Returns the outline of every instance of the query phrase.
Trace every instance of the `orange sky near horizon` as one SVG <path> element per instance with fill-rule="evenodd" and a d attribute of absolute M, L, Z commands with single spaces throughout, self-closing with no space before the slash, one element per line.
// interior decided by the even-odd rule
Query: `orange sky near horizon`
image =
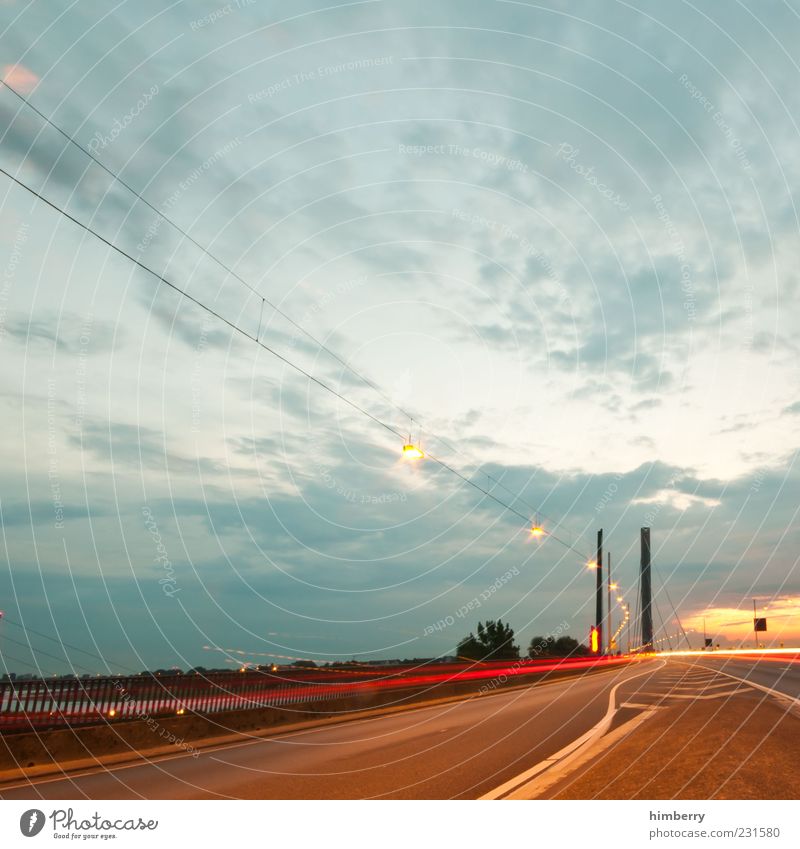
<path fill-rule="evenodd" d="M 682 619 L 685 630 L 693 629 L 697 634 L 703 635 L 705 618 L 705 634 L 723 647 L 753 647 L 754 641 L 752 599 L 748 605 L 744 604 L 739 607 L 714 607 L 703 609 Z M 778 648 L 782 642 L 785 646 L 800 646 L 800 595 L 786 595 L 775 598 L 756 599 L 757 616 L 767 618 L 767 632 L 759 632 L 759 643 L 764 646 Z"/>

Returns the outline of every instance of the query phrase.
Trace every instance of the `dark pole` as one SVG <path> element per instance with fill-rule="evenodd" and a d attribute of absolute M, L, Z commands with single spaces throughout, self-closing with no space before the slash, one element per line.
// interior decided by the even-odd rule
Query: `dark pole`
<path fill-rule="evenodd" d="M 756 607 L 756 600 L 757 599 L 753 598 L 754 629 L 755 647 L 757 651 L 759 647 L 758 634 L 756 626 L 756 620 L 757 616 Z"/>
<path fill-rule="evenodd" d="M 650 528 L 641 528 L 641 576 L 640 580 L 641 592 L 642 647 L 644 651 L 653 651 L 653 631 L 651 597 L 651 561 Z"/>
<path fill-rule="evenodd" d="M 607 601 L 606 624 L 608 639 L 608 653 L 611 654 L 612 650 L 611 642 L 613 633 L 611 587 L 612 583 L 611 574 L 611 557 L 610 552 L 606 552 L 607 568 L 607 574 L 606 578 L 607 588 Z"/>
<path fill-rule="evenodd" d="M 598 630 L 598 639 L 599 653 L 603 654 L 603 640 L 604 636 L 603 623 L 603 582 L 602 578 L 603 548 L 603 530 L 599 529 L 597 536 L 597 555 L 596 562 L 597 566 L 596 585 L 596 626 Z"/>
<path fill-rule="evenodd" d="M 629 613 L 626 622 L 627 649 L 627 654 L 630 655 L 631 651 L 630 626 L 631 625 Z"/>

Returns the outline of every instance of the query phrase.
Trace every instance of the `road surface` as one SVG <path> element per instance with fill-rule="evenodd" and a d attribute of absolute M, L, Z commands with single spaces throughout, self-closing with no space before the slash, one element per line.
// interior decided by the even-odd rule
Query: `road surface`
<path fill-rule="evenodd" d="M 62 778 L 52 778 L 0 787 L 0 799 L 110 799 L 255 798 L 278 799 L 307 798 L 477 798 L 492 792 L 581 737 L 608 716 L 609 696 L 614 688 L 619 720 L 665 699 L 718 698 L 744 685 L 720 673 L 724 671 L 798 696 L 799 664 L 700 657 L 699 661 L 653 659 L 572 679 L 393 714 L 284 733 L 190 754 L 172 755 L 146 763 L 92 770 Z"/>
<path fill-rule="evenodd" d="M 794 699 L 800 698 L 800 662 L 774 655 L 765 655 L 756 662 L 750 657 L 726 656 L 722 654 L 711 653 L 697 659 L 697 663 L 719 672 L 723 672 L 780 692 Z"/>

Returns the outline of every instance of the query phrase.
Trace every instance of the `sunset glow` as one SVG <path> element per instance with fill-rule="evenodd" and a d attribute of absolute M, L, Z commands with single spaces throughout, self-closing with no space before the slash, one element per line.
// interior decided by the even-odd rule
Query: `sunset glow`
<path fill-rule="evenodd" d="M 702 635 L 705 621 L 705 631 L 707 636 L 724 647 L 737 647 L 743 643 L 745 648 L 754 646 L 752 599 L 745 599 L 741 607 L 711 607 L 682 619 L 684 629 L 693 629 Z M 769 648 L 779 648 L 781 643 L 786 646 L 800 645 L 800 596 L 786 596 L 771 600 L 757 601 L 758 617 L 766 617 L 768 630 L 759 634 L 759 643 Z"/>

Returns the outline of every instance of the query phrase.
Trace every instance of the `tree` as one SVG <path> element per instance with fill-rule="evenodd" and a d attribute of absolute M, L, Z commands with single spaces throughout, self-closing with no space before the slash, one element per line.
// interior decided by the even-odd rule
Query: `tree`
<path fill-rule="evenodd" d="M 552 648 L 555 641 L 552 636 L 534 636 L 529 643 L 528 654 L 530 658 L 536 658 L 544 656 L 550 656 L 552 652 Z"/>
<path fill-rule="evenodd" d="M 528 651 L 529 657 L 534 658 L 546 656 L 557 657 L 583 656 L 589 653 L 589 649 L 570 636 L 566 635 L 557 638 L 537 636 L 531 640 Z"/>
<path fill-rule="evenodd" d="M 554 644 L 553 650 L 555 655 L 564 657 L 569 656 L 580 656 L 590 654 L 588 647 L 580 643 L 578 640 L 567 635 L 558 638 Z"/>
<path fill-rule="evenodd" d="M 460 656 L 475 660 L 492 660 L 515 659 L 519 658 L 519 647 L 514 644 L 514 632 L 510 625 L 499 620 L 489 620 L 484 624 L 479 621 L 477 629 L 477 638 L 472 632 L 459 642 L 456 653 Z"/>

